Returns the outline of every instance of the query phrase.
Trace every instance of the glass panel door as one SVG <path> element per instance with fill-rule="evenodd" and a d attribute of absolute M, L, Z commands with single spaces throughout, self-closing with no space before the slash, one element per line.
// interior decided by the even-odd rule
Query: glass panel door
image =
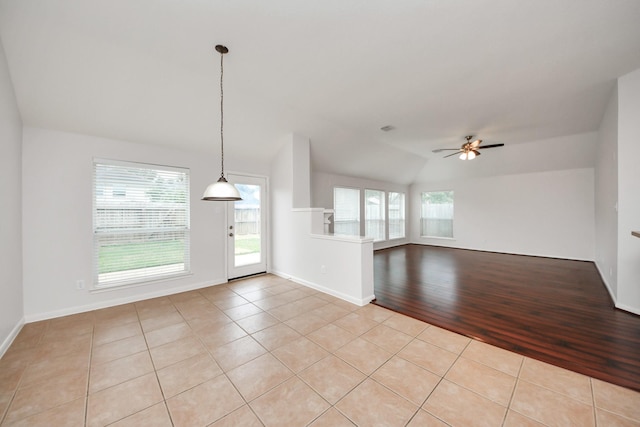
<path fill-rule="evenodd" d="M 266 244 L 264 236 L 266 236 L 266 221 L 264 208 L 266 191 L 266 179 L 261 177 L 234 175 L 230 174 L 227 178 L 238 189 L 243 200 L 228 204 L 228 267 L 230 279 L 258 273 L 266 272 Z"/>

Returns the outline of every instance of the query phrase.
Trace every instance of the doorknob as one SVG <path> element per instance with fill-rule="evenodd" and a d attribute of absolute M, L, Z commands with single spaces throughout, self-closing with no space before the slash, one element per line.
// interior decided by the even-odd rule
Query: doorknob
<path fill-rule="evenodd" d="M 229 237 L 233 237 L 235 235 L 233 233 L 229 233 Z"/>

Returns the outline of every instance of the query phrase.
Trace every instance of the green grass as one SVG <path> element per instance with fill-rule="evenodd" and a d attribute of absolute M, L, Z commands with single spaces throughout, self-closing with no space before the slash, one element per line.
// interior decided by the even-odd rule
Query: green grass
<path fill-rule="evenodd" d="M 176 240 L 145 242 L 118 245 L 104 246 L 100 248 L 99 259 L 99 274 L 134 269 L 152 267 L 180 263 L 184 262 L 184 241 Z"/>
<path fill-rule="evenodd" d="M 247 254 L 258 253 L 261 251 L 260 236 L 258 235 L 237 235 L 235 241 L 235 255 L 242 255 Z"/>
<path fill-rule="evenodd" d="M 106 246 L 100 247 L 99 260 L 99 274 L 128 270 L 174 264 L 184 262 L 184 242 L 179 240 L 145 242 Z M 261 252 L 260 235 L 244 235 L 235 237 L 235 255 L 241 255 Z"/>

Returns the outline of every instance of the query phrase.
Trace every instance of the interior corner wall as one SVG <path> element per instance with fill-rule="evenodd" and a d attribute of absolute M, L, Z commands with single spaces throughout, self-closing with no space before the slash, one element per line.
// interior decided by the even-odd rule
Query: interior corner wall
<path fill-rule="evenodd" d="M 270 178 L 271 198 L 271 233 L 272 265 L 271 272 L 359 305 L 367 304 L 373 297 L 373 251 L 371 239 L 342 239 L 322 234 L 323 208 L 298 207 L 293 204 L 296 184 L 310 189 L 309 174 L 304 172 L 304 163 L 310 164 L 310 157 L 304 154 L 309 144 L 295 135 L 290 135 L 272 161 Z M 295 183 L 306 179 L 306 183 Z"/>
<path fill-rule="evenodd" d="M 310 169 L 310 143 L 308 138 L 293 133 L 292 138 L 292 199 L 293 208 L 311 208 L 311 193 L 310 184 L 311 180 Z"/>
<path fill-rule="evenodd" d="M 334 187 L 360 188 L 362 201 L 364 189 L 379 190 L 387 192 L 391 191 L 405 193 L 405 222 L 406 228 L 405 232 L 406 238 L 374 243 L 374 249 L 380 249 L 405 244 L 409 242 L 411 224 L 408 220 L 409 216 L 409 186 L 406 185 L 349 176 L 333 174 L 321 172 L 315 172 L 311 173 L 312 203 L 314 207 L 321 207 L 327 209 L 334 209 L 333 205 Z M 361 205 L 361 212 L 365 211 Z"/>
<path fill-rule="evenodd" d="M 617 302 L 617 292 L 618 226 L 617 200 L 618 194 L 618 90 L 616 85 L 607 105 L 599 128 L 595 169 L 594 195 L 595 209 L 595 263 L 606 285 L 613 300 Z"/>
<path fill-rule="evenodd" d="M 3 206 L 0 210 L 0 358 L 22 326 L 24 315 L 23 307 L 22 262 L 22 190 L 21 186 L 22 166 L 22 122 L 13 88 L 3 47 L 0 41 L 0 197 Z"/>
<path fill-rule="evenodd" d="M 411 189 L 411 215 L 409 219 L 413 225 L 411 239 L 412 243 L 538 256 L 583 260 L 594 260 L 594 170 L 590 168 L 487 177 L 447 182 L 412 184 Z M 439 191 L 454 190 L 454 239 L 425 238 L 420 235 L 421 193 L 427 191 Z"/>
<path fill-rule="evenodd" d="M 640 134 L 640 69 L 618 78 L 618 248 L 617 307 L 640 315 L 640 239 L 631 235 L 631 230 L 640 231 L 640 167 L 638 167 L 638 138 Z"/>
<path fill-rule="evenodd" d="M 225 204 L 200 201 L 202 192 L 217 176 L 207 156 L 197 153 L 76 134 L 25 127 L 23 133 L 22 209 L 23 213 L 23 273 L 25 317 L 30 321 L 94 309 L 226 282 L 226 267 Z M 98 292 L 76 289 L 76 281 L 83 279 L 89 289 L 93 276 L 92 180 L 94 158 L 110 159 L 190 168 L 191 275 L 169 280 L 154 282 L 138 286 Z"/>
<path fill-rule="evenodd" d="M 270 226 L 271 238 L 271 263 L 270 270 L 275 273 L 292 271 L 291 261 L 295 250 L 291 224 L 293 220 L 293 154 L 292 141 L 289 137 L 280 150 L 272 159 L 270 175 L 270 194 L 271 222 Z"/>

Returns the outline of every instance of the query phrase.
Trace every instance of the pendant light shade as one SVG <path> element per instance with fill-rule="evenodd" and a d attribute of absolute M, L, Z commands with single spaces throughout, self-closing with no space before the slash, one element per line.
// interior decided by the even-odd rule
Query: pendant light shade
<path fill-rule="evenodd" d="M 202 200 L 209 201 L 233 201 L 242 200 L 238 191 L 236 187 L 228 182 L 224 177 L 220 177 L 218 181 L 209 185 L 204 192 Z"/>
<path fill-rule="evenodd" d="M 216 45 L 215 50 L 220 53 L 220 107 L 221 111 L 220 118 L 221 159 L 221 175 L 217 182 L 210 184 L 204 192 L 202 200 L 209 201 L 233 201 L 242 200 L 236 187 L 228 182 L 224 175 L 224 148 L 223 125 L 223 60 L 224 54 L 228 53 L 228 48 L 221 45 Z"/>

